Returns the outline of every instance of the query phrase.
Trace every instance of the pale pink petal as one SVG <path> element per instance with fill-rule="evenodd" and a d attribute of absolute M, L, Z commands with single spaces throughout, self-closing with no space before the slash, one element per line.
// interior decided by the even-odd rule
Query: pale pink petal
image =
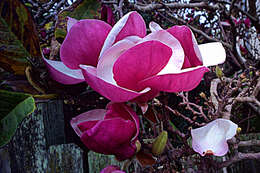
<path fill-rule="evenodd" d="M 179 41 L 173 36 L 168 32 L 164 30 L 160 30 L 152 33 L 143 38 L 139 43 L 145 42 L 146 41 L 155 40 L 159 41 L 164 44 L 170 47 L 172 51 L 172 54 L 170 59 L 167 64 L 159 73 L 160 74 L 164 74 L 176 72 L 180 71 L 183 65 L 184 61 L 184 51 Z"/>
<path fill-rule="evenodd" d="M 199 49 L 197 43 L 197 42 L 192 32 L 189 27 L 185 26 L 174 26 L 169 29 L 167 29 L 168 32 L 178 39 L 182 46 L 184 50 L 185 56 L 183 67 L 183 69 L 186 68 L 195 67 L 201 65 L 202 65 L 202 60 Z"/>
<path fill-rule="evenodd" d="M 199 47 L 200 52 L 202 57 L 203 65 L 208 67 L 209 66 L 213 66 L 224 63 L 226 58 L 226 55 L 225 50 L 221 43 L 219 42 L 211 42 L 213 43 L 200 44 Z"/>
<path fill-rule="evenodd" d="M 100 56 L 101 57 L 105 50 L 106 50 L 109 48 L 116 42 L 123 39 L 128 36 L 138 36 L 142 38 L 143 37 L 146 35 L 146 26 L 144 21 L 141 15 L 134 11 L 128 13 L 124 16 L 115 24 L 110 32 L 107 37 L 105 41 L 101 51 Z"/>
<path fill-rule="evenodd" d="M 161 91 L 170 92 L 174 92 L 189 91 L 193 89 L 199 84 L 203 77 L 204 73 L 209 71 L 210 70 L 206 67 L 202 66 L 198 66 L 198 67 L 191 68 L 182 70 L 177 73 L 166 74 L 162 75 L 156 75 L 141 81 L 137 84 L 140 88 L 146 87 L 150 87 L 153 91 L 153 89 Z"/>
<path fill-rule="evenodd" d="M 75 69 L 79 68 L 79 64 L 83 64 L 95 66 L 97 65 L 98 57 L 99 55 L 104 42 L 108 34 L 111 29 L 111 26 L 104 22 L 99 20 L 89 19 L 84 19 L 86 20 L 81 20 L 72 26 L 61 46 L 60 51 L 61 60 L 62 60 L 64 64 L 70 68 Z"/>
<path fill-rule="evenodd" d="M 155 32 L 161 30 L 163 30 L 160 25 L 155 22 L 153 22 L 153 21 L 149 23 L 149 29 L 152 31 L 150 32 Z"/>
<path fill-rule="evenodd" d="M 119 86 L 105 81 L 97 76 L 96 68 L 91 66 L 80 65 L 81 69 L 82 67 L 83 74 L 87 83 L 91 86 L 92 89 L 98 92 L 105 97 L 115 102 L 123 102 L 131 100 L 149 91 L 150 89 L 151 88 L 146 88 L 143 90 L 139 92 L 134 91 L 123 88 Z"/>
<path fill-rule="evenodd" d="M 84 77 L 80 69 L 74 70 L 67 67 L 61 62 L 60 61 L 56 61 L 50 60 L 43 58 L 44 62 L 48 69 L 48 71 L 52 79 L 53 79 L 60 83 L 65 84 L 75 84 L 80 83 L 84 81 Z"/>
<path fill-rule="evenodd" d="M 83 133 L 78 127 L 79 124 L 87 121 L 94 121 L 103 120 L 105 116 L 106 112 L 106 110 L 104 109 L 94 109 L 96 110 L 92 110 L 81 114 L 73 118 L 72 119 L 70 122 L 71 125 L 74 130 L 79 137 L 81 137 L 82 133 Z"/>
<path fill-rule="evenodd" d="M 232 138 L 236 133 L 237 128 L 238 126 L 231 121 L 230 120 L 222 119 L 217 119 L 213 121 L 202 127 L 196 129 L 192 129 L 191 131 L 192 139 L 192 146 L 194 150 L 195 151 L 199 153 L 203 156 L 208 152 L 206 151 L 212 151 L 213 154 L 217 156 L 221 156 L 225 155 L 228 151 L 228 147 L 227 140 Z"/>
<path fill-rule="evenodd" d="M 137 91 L 143 90 L 145 88 L 139 88 L 137 84 L 140 81 L 150 77 L 151 76 L 155 75 L 161 71 L 165 66 L 168 62 L 172 53 L 171 49 L 167 46 L 158 41 L 152 40 L 154 41 L 148 41 L 137 45 L 129 49 L 122 54 L 117 60 L 114 64 L 113 70 L 114 78 L 118 85 L 122 87 Z"/>
<path fill-rule="evenodd" d="M 69 32 L 71 28 L 74 24 L 78 22 L 79 21 L 75 19 L 70 17 L 67 17 L 67 32 Z"/>

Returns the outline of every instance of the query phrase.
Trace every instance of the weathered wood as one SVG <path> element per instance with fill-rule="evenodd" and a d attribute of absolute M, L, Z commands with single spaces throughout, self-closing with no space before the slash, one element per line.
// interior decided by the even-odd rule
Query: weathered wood
<path fill-rule="evenodd" d="M 48 161 L 47 172 L 45 173 L 83 173 L 83 161 L 82 159 L 83 151 L 78 147 L 74 144 L 63 144 L 55 146 L 50 146 L 49 150 L 48 151 Z"/>
<path fill-rule="evenodd" d="M 125 162 L 120 162 L 116 160 L 114 156 L 110 155 L 106 155 L 97 153 L 90 151 L 89 150 L 88 156 L 89 172 L 90 173 L 100 173 L 101 170 L 109 165 L 116 165 L 120 167 L 122 167 L 124 163 Z"/>
<path fill-rule="evenodd" d="M 54 173 L 83 173 L 83 151 L 74 144 L 61 144 L 65 142 L 64 124 L 63 107 L 63 101 L 55 100 L 47 103 L 39 103 L 35 112 L 32 114 L 22 122 L 15 135 L 8 145 L 1 149 L 0 156 L 1 158 L 0 163 L 0 173 L 6 173 L 6 170 L 10 170 L 13 173 L 47 173 L 45 172 Z"/>
<path fill-rule="evenodd" d="M 65 142 L 64 123 L 63 104 L 63 102 L 61 101 L 51 101 L 45 104 L 42 104 L 42 108 L 41 113 L 43 117 L 44 125 L 44 132 L 46 140 L 46 143 L 47 147 L 58 144 L 64 144 Z"/>

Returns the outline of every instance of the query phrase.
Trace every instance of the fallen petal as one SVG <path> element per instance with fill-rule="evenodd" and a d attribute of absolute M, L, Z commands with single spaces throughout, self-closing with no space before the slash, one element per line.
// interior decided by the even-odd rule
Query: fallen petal
<path fill-rule="evenodd" d="M 238 126 L 236 124 L 229 120 L 223 119 L 217 119 L 213 121 L 202 127 L 196 129 L 192 129 L 191 131 L 192 139 L 192 145 L 193 149 L 201 155 L 203 156 L 209 153 L 211 153 L 216 156 L 221 156 L 225 155 L 228 151 L 228 147 L 227 140 L 233 138 L 231 137 L 235 136 L 236 132 Z"/>

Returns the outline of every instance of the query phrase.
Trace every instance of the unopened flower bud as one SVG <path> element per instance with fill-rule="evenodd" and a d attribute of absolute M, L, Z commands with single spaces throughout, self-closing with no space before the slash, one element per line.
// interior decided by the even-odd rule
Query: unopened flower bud
<path fill-rule="evenodd" d="M 207 99 L 205 94 L 206 93 L 202 92 L 199 94 L 200 96 L 201 97 L 204 99 Z"/>
<path fill-rule="evenodd" d="M 168 135 L 167 131 L 162 131 L 161 133 L 156 139 L 153 144 L 152 149 L 152 153 L 157 156 L 163 153 L 164 150 L 168 139 Z"/>
<path fill-rule="evenodd" d="M 237 130 L 237 134 L 241 132 L 242 128 L 238 127 Z"/>
<path fill-rule="evenodd" d="M 220 67 L 218 66 L 216 66 L 216 67 L 215 71 L 216 69 L 216 74 L 218 78 L 222 78 L 223 77 L 223 73 Z"/>

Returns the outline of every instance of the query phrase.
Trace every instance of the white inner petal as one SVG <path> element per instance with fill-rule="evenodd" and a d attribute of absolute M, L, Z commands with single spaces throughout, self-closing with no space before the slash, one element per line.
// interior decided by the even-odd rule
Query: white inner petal
<path fill-rule="evenodd" d="M 204 67 L 205 66 L 214 66 L 219 64 L 224 63 L 224 62 L 226 58 L 226 53 L 224 48 L 220 42 L 214 42 L 210 43 L 202 44 L 198 46 L 200 51 Z"/>

